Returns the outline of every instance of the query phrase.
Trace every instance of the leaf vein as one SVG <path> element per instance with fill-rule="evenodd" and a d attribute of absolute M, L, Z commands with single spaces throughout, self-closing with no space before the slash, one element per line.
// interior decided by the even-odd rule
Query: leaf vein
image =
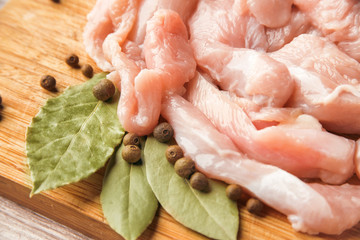
<path fill-rule="evenodd" d="M 130 163 L 129 176 L 128 193 L 128 200 L 127 205 L 128 203 L 127 210 L 128 208 L 127 214 L 127 218 L 128 222 L 127 220 L 128 228 L 127 228 L 129 231 L 130 235 L 130 239 L 132 239 L 131 237 L 132 233 L 131 228 L 132 230 L 131 226 L 130 221 L 131 223 L 130 218 L 131 217 L 130 210 L 131 196 L 130 192 L 131 186 L 131 178 L 132 166 Z"/>
<path fill-rule="evenodd" d="M 214 217 L 208 210 L 205 206 L 203 202 L 196 192 L 195 191 L 190 185 L 189 181 L 187 180 L 186 179 L 187 185 L 188 183 L 189 188 L 193 193 L 193 194 L 197 199 L 199 201 L 200 205 L 207 213 L 214 222 L 222 229 L 229 238 L 231 238 L 231 237 L 227 232 L 222 226 L 216 218 L 214 218 Z"/>
<path fill-rule="evenodd" d="M 70 143 L 62 155 L 59 159 L 59 160 L 56 165 L 54 169 L 48 174 L 47 175 L 43 182 L 39 185 L 38 189 L 40 189 L 43 184 L 48 180 L 50 175 L 55 172 L 56 172 L 57 168 L 59 167 L 60 163 L 62 160 L 67 151 L 71 148 L 74 143 L 74 139 L 80 134 L 88 122 L 96 112 L 96 111 L 101 103 L 100 100 L 97 105 L 96 105 L 94 109 L 81 126 L 79 130 L 72 139 Z"/>
<path fill-rule="evenodd" d="M 73 136 L 75 134 L 70 134 L 72 135 L 69 135 L 59 138 L 53 140 L 44 145 L 36 150 L 37 151 L 31 152 L 34 154 L 38 153 L 38 152 L 47 147 L 47 146 L 52 144 L 63 139 L 65 139 Z"/>
<path fill-rule="evenodd" d="M 102 142 L 105 142 L 103 136 L 104 136 L 103 132 L 104 134 L 103 123 L 97 114 L 96 116 L 95 114 L 96 119 L 99 121 L 100 125 L 100 137 Z"/>

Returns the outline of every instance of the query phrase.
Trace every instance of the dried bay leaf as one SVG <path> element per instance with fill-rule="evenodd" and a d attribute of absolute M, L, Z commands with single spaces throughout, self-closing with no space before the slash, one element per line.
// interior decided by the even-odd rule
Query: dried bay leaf
<path fill-rule="evenodd" d="M 100 198 L 104 215 L 112 228 L 123 237 L 128 240 L 133 240 L 137 239 L 153 220 L 158 206 L 158 202 L 147 181 L 145 168 L 145 164 L 130 164 L 123 160 L 121 154 L 123 148 L 123 144 L 113 159 L 109 162 L 104 179 L 102 190 Z"/>
<path fill-rule="evenodd" d="M 103 166 L 113 153 L 116 146 L 120 144 L 124 133 L 116 114 L 118 95 L 113 97 L 109 102 L 102 102 L 97 100 L 92 93 L 92 87 L 98 82 L 106 76 L 106 73 L 96 75 L 91 79 L 81 85 L 70 87 L 61 95 L 55 98 L 49 99 L 39 112 L 33 119 L 27 130 L 26 145 L 26 151 L 33 184 L 32 194 L 36 194 L 42 191 L 52 189 L 74 182 L 76 182 L 87 177 Z"/>
<path fill-rule="evenodd" d="M 211 192 L 205 193 L 196 190 L 190 187 L 188 180 L 183 179 L 176 174 L 172 165 L 165 159 L 165 152 L 168 145 L 159 142 L 152 137 L 148 137 L 145 146 L 144 153 L 147 177 L 150 185 L 158 200 L 165 210 L 178 221 L 184 225 L 194 230 L 211 238 L 220 239 L 237 239 L 237 235 L 239 224 L 239 216 L 237 204 L 226 197 L 224 184 L 210 180 Z"/>

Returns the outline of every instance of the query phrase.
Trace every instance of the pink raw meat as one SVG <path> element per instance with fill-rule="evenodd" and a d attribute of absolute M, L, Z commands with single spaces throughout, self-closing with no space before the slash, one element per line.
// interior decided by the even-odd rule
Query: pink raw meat
<path fill-rule="evenodd" d="M 320 37 L 300 34 L 309 33 L 326 36 L 345 52 L 360 61 L 360 2 L 353 0 L 337 1 L 333 0 L 222 0 L 97 0 L 95 7 L 88 16 L 88 21 L 84 33 L 84 42 L 86 50 L 102 70 L 112 72 L 106 77 L 113 81 L 121 92 L 118 108 L 119 118 L 125 130 L 141 135 L 150 134 L 158 121 L 160 111 L 174 128 L 176 141 L 184 150 L 186 155 L 194 159 L 198 168 L 210 177 L 243 186 L 247 191 L 275 209 L 285 214 L 295 230 L 315 234 L 319 232 L 330 234 L 339 234 L 360 221 L 360 186 L 346 184 L 339 186 L 303 182 L 292 174 L 304 178 L 319 178 L 327 183 L 340 184 L 347 180 L 354 172 L 360 177 L 360 143 L 326 132 L 322 127 L 322 123 L 328 130 L 346 133 L 360 133 L 360 123 L 355 116 L 360 115 L 359 96 L 360 64 L 337 49 L 335 45 Z M 207 80 L 201 75 L 196 73 L 196 64 L 209 75 Z M 195 76 L 187 86 L 186 96 L 193 104 L 180 97 L 186 90 L 183 85 Z M 191 47 L 188 40 L 188 29 L 191 37 Z M 213 85 L 209 81 L 221 87 L 223 92 Z M 291 7 L 293 1 L 298 7 Z"/>
<path fill-rule="evenodd" d="M 188 156 L 196 161 L 196 167 L 209 177 L 232 183 L 238 184 L 265 203 L 275 209 L 285 214 L 295 230 L 315 234 L 321 232 L 329 234 L 338 234 L 355 225 L 360 219 L 360 186 L 354 186 L 346 184 L 341 186 L 332 186 L 317 184 L 306 184 L 294 176 L 276 167 L 252 160 L 239 153 L 232 141 L 225 135 L 220 133 L 204 115 L 191 104 L 179 96 L 171 96 L 162 104 L 162 114 L 172 126 L 175 132 L 175 139 Z"/>
<path fill-rule="evenodd" d="M 129 58 L 135 62 L 137 66 L 141 68 L 142 69 L 146 68 L 145 57 L 143 53 L 143 49 L 137 44 L 134 42 L 127 40 L 126 40 L 122 46 L 122 50 L 126 55 Z"/>
<path fill-rule="evenodd" d="M 186 27 L 181 19 L 179 14 L 171 10 L 158 10 L 152 19 L 147 22 L 147 28 L 144 45 L 144 52 L 147 68 L 159 70 L 164 74 L 165 79 L 161 82 L 165 92 L 175 92 L 182 91 L 184 83 L 194 77 L 195 73 L 196 64 L 191 47 L 188 41 L 188 36 Z"/>
<path fill-rule="evenodd" d="M 279 125 L 277 124 L 282 123 L 286 123 L 295 121 L 297 117 L 304 113 L 300 108 L 286 108 L 262 107 L 249 100 L 245 98 L 238 97 L 234 94 L 230 93 L 226 91 L 222 91 L 222 93 L 228 95 L 231 101 L 235 102 L 249 117 L 254 125 L 258 129 L 262 129 L 266 127 Z M 207 76 L 206 79 L 207 81 L 212 82 Z M 202 74 L 203 77 L 207 75 Z"/>
<path fill-rule="evenodd" d="M 258 105 L 279 107 L 283 105 L 291 95 L 294 83 L 285 65 L 267 56 L 265 53 L 245 48 L 249 48 L 266 50 L 267 46 L 267 41 L 263 26 L 258 23 L 254 18 L 248 15 L 239 15 L 240 11 L 235 2 L 230 0 L 224 1 L 215 1 L 201 0 L 197 9 L 189 22 L 191 37 L 191 42 L 198 65 L 210 74 L 212 78 L 216 80 L 218 85 L 223 89 L 234 93 L 239 96 L 249 98 Z"/>
<path fill-rule="evenodd" d="M 303 114 L 302 110 L 298 108 L 273 108 L 269 107 L 263 108 L 258 111 L 247 111 L 242 107 L 240 106 L 247 114 L 250 118 L 252 122 L 257 129 L 262 129 L 266 127 L 275 126 L 281 124 L 290 124 L 295 122 L 299 116 Z"/>
<path fill-rule="evenodd" d="M 112 72 L 106 77 L 115 83 L 120 91 L 120 77 L 111 62 L 112 58 L 110 55 L 120 51 L 124 52 L 128 58 L 135 61 L 138 66 L 142 69 L 146 66 L 144 61 L 144 57 L 142 53 L 142 45 L 144 41 L 146 28 L 146 23 L 154 14 L 157 9 L 171 9 L 179 13 L 183 20 L 186 21 L 194 10 L 198 0 L 177 1 L 179 0 L 146 0 L 142 1 L 132 0 L 98 0 L 92 11 L 88 14 L 88 22 L 85 27 L 83 36 L 84 40 L 84 44 L 87 52 L 94 60 L 103 71 Z M 120 48 L 113 43 L 107 43 L 116 41 Z M 111 52 L 105 52 L 106 50 Z"/>
<path fill-rule="evenodd" d="M 178 13 L 182 19 L 185 24 L 188 19 L 193 12 L 196 7 L 198 0 L 142 0 L 139 4 L 139 8 L 136 21 L 134 27 L 130 33 L 128 39 L 138 44 L 142 44 L 144 42 L 146 30 L 146 23 L 154 14 L 157 10 L 162 9 L 167 9 L 172 10 Z"/>
<path fill-rule="evenodd" d="M 136 70 L 136 72 L 146 68 L 146 65 L 144 56 L 142 48 L 137 44 L 134 42 L 127 40 L 126 40 L 121 47 L 115 46 L 116 43 L 113 43 L 115 47 L 114 48 L 113 53 L 120 52 L 124 53 L 124 56 L 125 57 L 134 62 L 139 69 Z M 119 75 L 118 71 L 114 70 L 105 77 L 110 80 L 115 84 L 119 91 L 121 91 L 121 79 Z M 123 54 L 119 54 L 119 55 L 123 55 Z"/>
<path fill-rule="evenodd" d="M 322 33 L 326 37 L 333 42 L 338 45 L 339 48 L 358 61 L 360 61 L 360 2 L 356 0 L 294 0 L 295 5 L 302 11 L 306 13 L 311 19 L 313 23 Z"/>
<path fill-rule="evenodd" d="M 107 57 L 115 68 L 121 79 L 121 95 L 118 108 L 118 114 L 121 122 L 126 131 L 135 133 L 141 136 L 151 133 L 158 122 L 160 111 L 162 97 L 169 92 L 178 92 L 183 91 L 183 84 L 194 76 L 196 64 L 188 40 L 186 28 L 180 17 L 176 12 L 169 10 L 158 10 L 152 19 L 147 22 L 147 31 L 143 48 L 146 64 L 148 68 L 141 70 L 139 66 L 132 60 L 122 52 L 120 47 L 116 41 L 108 41 L 104 43 L 104 49 Z"/>
<path fill-rule="evenodd" d="M 265 32 L 265 28 L 254 17 L 250 15 L 246 6 L 246 1 L 242 0 L 228 0 L 222 1 L 200 0 L 194 13 L 189 20 L 190 33 L 192 39 L 198 39 L 203 40 L 208 39 L 208 42 L 219 42 L 232 47 L 239 48 L 247 48 L 265 51 L 267 48 L 267 38 Z"/>
<path fill-rule="evenodd" d="M 112 71 L 108 76 L 121 92 L 118 113 L 120 121 L 126 130 L 141 135 L 150 134 L 157 123 L 160 113 L 161 98 L 168 92 L 179 92 L 184 91 L 183 84 L 194 76 L 196 65 L 191 48 L 188 42 L 187 29 L 178 13 L 170 10 L 157 10 L 151 19 L 147 21 L 146 33 L 144 47 L 130 40 L 126 40 L 137 19 L 138 1 L 134 0 L 98 0 L 93 10 L 88 16 L 89 21 L 85 29 L 84 36 L 86 49 L 89 54 L 104 71 Z M 162 2 L 163 7 L 182 7 L 186 6 L 178 3 Z M 194 6 L 197 1 L 193 2 L 189 6 Z M 186 15 L 186 8 L 181 11 Z"/>
<path fill-rule="evenodd" d="M 294 7 L 292 11 L 291 17 L 289 22 L 285 26 L 277 28 L 267 28 L 265 29 L 269 46 L 267 50 L 269 52 L 275 51 L 292 41 L 295 37 L 307 32 L 311 31 L 313 28 L 309 17 L 305 16 L 307 15 Z"/>
<path fill-rule="evenodd" d="M 229 136 L 239 148 L 239 149 L 253 158 L 264 163 L 275 165 L 300 177 L 309 178 L 319 178 L 325 182 L 330 183 L 337 184 L 345 182 L 354 172 L 354 151 L 355 145 L 353 141 L 327 132 L 322 130 L 320 125 L 316 119 L 308 115 L 301 115 L 292 122 L 277 125 L 279 126 L 268 127 L 261 130 L 257 130 L 245 112 L 235 103 L 231 101 L 229 97 L 221 93 L 217 88 L 207 81 L 200 74 L 190 82 L 187 92 L 187 98 L 206 115 L 221 132 Z"/>
<path fill-rule="evenodd" d="M 288 23 L 291 17 L 291 11 L 293 0 L 265 0 L 267 1 L 261 0 L 247 0 L 248 7 L 250 11 L 263 26 L 274 28 L 281 27 Z"/>
<path fill-rule="evenodd" d="M 342 133 L 360 133 L 360 114 L 360 64 L 356 61 L 341 51 L 332 43 L 327 39 L 312 35 L 304 34 L 298 37 L 278 51 L 271 54 L 271 57 L 286 64 L 296 84 L 294 93 L 288 101 L 287 106 L 301 108 L 304 112 L 317 118 L 327 130 Z"/>
<path fill-rule="evenodd" d="M 96 4 L 91 12 L 87 16 L 88 21 L 85 27 L 83 35 L 85 49 L 89 55 L 103 71 L 113 71 L 114 67 L 111 63 L 111 59 L 106 58 L 103 47 L 104 41 L 109 38 L 115 41 L 120 45 L 125 41 L 128 34 L 135 23 L 137 10 L 137 0 L 97 0 Z"/>
<path fill-rule="evenodd" d="M 359 138 L 356 142 L 356 146 L 355 161 L 355 171 L 359 179 L 360 179 L 360 140 Z"/>

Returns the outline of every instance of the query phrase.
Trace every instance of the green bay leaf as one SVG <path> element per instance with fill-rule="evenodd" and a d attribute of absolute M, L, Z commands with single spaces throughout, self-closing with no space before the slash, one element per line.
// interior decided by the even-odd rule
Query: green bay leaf
<path fill-rule="evenodd" d="M 129 240 L 137 239 L 152 221 L 155 215 L 158 206 L 158 202 L 149 185 L 146 176 L 145 165 L 129 164 L 122 159 L 121 152 L 124 146 L 122 146 L 117 152 L 115 157 L 109 162 L 104 179 L 101 195 L 101 202 L 104 214 L 110 226 L 118 233 L 126 239 Z"/>
<path fill-rule="evenodd" d="M 174 168 L 165 158 L 165 152 L 168 145 L 159 142 L 152 137 L 148 137 L 145 146 L 144 152 L 147 176 L 150 185 L 158 200 L 165 210 L 178 221 L 184 225 L 206 236 L 216 239 L 236 239 L 239 225 L 239 216 L 237 204 L 226 197 L 225 190 L 225 185 L 219 182 L 210 180 L 211 191 L 207 194 L 196 190 L 191 187 L 188 181 L 180 177 L 175 173 Z"/>
<path fill-rule="evenodd" d="M 30 168 L 33 185 L 32 194 L 36 194 L 42 191 L 52 189 L 74 182 L 76 182 L 87 177 L 103 166 L 113 153 L 116 146 L 120 144 L 124 133 L 116 113 L 119 94 L 115 96 L 108 102 L 102 102 L 97 100 L 92 93 L 92 87 L 107 75 L 104 73 L 95 75 L 92 79 L 80 85 L 70 87 L 59 96 L 48 100 L 33 119 L 27 130 L 26 143 L 26 150 L 28 162 Z"/>

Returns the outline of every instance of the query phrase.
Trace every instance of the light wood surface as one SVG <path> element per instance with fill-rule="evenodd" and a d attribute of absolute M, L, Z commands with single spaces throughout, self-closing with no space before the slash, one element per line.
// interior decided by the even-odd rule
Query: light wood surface
<path fill-rule="evenodd" d="M 0 0 L 0 9 L 3 7 L 8 0 Z"/>
<path fill-rule="evenodd" d="M 94 62 L 86 55 L 82 42 L 82 31 L 86 21 L 86 15 L 94 4 L 96 0 L 62 0 L 60 5 L 48 0 L 11 0 L 0 12 L 0 93 L 3 99 L 2 121 L 0 121 L 0 194 L 40 213 L 96 239 L 122 239 L 107 224 L 104 218 L 99 201 L 99 197 L 104 169 L 100 170 L 87 179 L 55 190 L 46 192 L 29 198 L 31 183 L 26 163 L 25 148 L 25 131 L 32 118 L 47 99 L 58 95 L 68 86 L 77 84 L 87 81 L 78 70 L 71 69 L 64 62 L 65 56 L 71 53 L 75 53 L 79 55 L 81 63 L 87 62 L 95 66 Z M 263 216 L 255 217 L 246 212 L 243 206 L 239 205 L 241 212 L 239 239 L 360 239 L 360 224 L 340 236 L 311 236 L 295 232 L 288 223 L 285 216 L 269 208 L 265 209 Z M 160 207 L 154 221 L 139 239 L 206 239 L 205 237 L 190 230 L 179 224 Z M 45 74 L 52 74 L 57 80 L 59 93 L 50 93 L 39 86 L 40 77 Z"/>
<path fill-rule="evenodd" d="M 82 234 L 60 224 L 34 212 L 0 196 L 0 223 L 0 240 L 25 240 L 29 239 L 34 240 L 56 239 L 77 240 L 89 240 L 91 239 Z"/>

